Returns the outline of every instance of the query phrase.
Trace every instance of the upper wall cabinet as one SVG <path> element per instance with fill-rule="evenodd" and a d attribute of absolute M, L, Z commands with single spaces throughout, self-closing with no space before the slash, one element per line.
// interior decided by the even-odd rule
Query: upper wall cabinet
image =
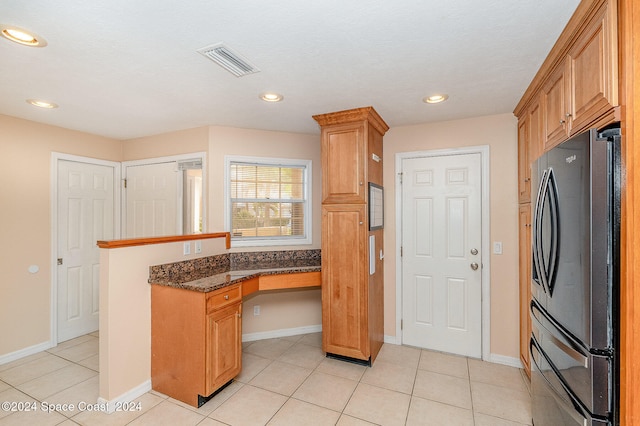
<path fill-rule="evenodd" d="M 542 96 L 544 111 L 544 149 L 549 149 L 565 140 L 570 136 L 584 130 L 617 104 L 617 48 L 616 5 L 615 1 L 607 1 L 600 5 L 590 19 L 583 26 L 564 59 L 550 76 L 542 89 Z"/>
<path fill-rule="evenodd" d="M 518 173 L 519 203 L 527 203 L 531 202 L 531 165 L 534 159 L 538 158 L 542 150 L 541 131 L 541 110 L 539 101 L 535 101 L 522 116 L 518 119 Z"/>
<path fill-rule="evenodd" d="M 617 6 L 615 1 L 611 0 L 602 4 L 594 16 L 587 25 L 568 54 L 568 68 L 570 72 L 570 90 L 569 94 L 570 108 L 568 112 L 570 120 L 570 133 L 574 134 L 585 129 L 600 116 L 618 105 L 618 60 L 617 37 Z"/>
<path fill-rule="evenodd" d="M 550 54 L 536 76 L 514 112 L 519 119 L 535 113 L 539 116 L 540 144 L 529 141 L 531 148 L 529 161 L 533 162 L 543 151 L 547 151 L 575 134 L 580 133 L 591 127 L 599 127 L 618 120 L 618 58 L 617 35 L 617 0 L 592 0 L 581 2 Z M 535 112 L 538 102 L 540 110 Z"/>
<path fill-rule="evenodd" d="M 518 122 L 518 176 L 519 202 L 522 203 L 530 202 L 531 180 L 531 171 L 529 158 L 530 154 L 529 121 L 528 116 L 524 115 Z"/>
<path fill-rule="evenodd" d="M 543 133 L 544 149 L 546 150 L 566 139 L 569 134 L 570 112 L 568 91 L 570 84 L 568 83 L 569 77 L 565 61 L 552 73 L 542 89 L 541 98 L 544 113 L 543 120 Z"/>

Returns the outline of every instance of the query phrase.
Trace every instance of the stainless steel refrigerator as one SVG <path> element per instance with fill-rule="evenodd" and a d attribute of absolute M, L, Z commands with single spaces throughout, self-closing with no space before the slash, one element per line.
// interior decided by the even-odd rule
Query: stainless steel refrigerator
<path fill-rule="evenodd" d="M 533 425 L 537 426 L 588 425 L 618 425 L 618 335 L 620 187 L 621 177 L 620 154 L 620 128 L 611 128 L 600 132 L 594 129 L 576 136 L 547 152 L 537 161 L 532 170 L 532 181 L 534 185 L 532 241 L 532 299 L 531 303 L 532 335 L 530 339 Z"/>

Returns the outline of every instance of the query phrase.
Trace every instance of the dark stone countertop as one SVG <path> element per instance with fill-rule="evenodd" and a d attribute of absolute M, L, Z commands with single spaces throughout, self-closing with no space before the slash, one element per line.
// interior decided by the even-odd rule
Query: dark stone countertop
<path fill-rule="evenodd" d="M 275 259 L 271 259 L 268 263 L 263 261 L 264 252 L 255 254 L 260 257 L 237 263 L 220 262 L 219 256 L 207 259 L 207 265 L 214 263 L 216 270 L 209 266 L 203 268 L 201 264 L 194 265 L 192 261 L 169 264 L 152 267 L 149 279 L 150 284 L 160 285 L 201 292 L 210 292 L 247 280 L 260 276 L 312 272 L 321 272 L 319 253 L 310 253 L 311 259 L 298 259 L 293 263 L 290 258 L 292 252 L 278 252 Z M 250 269 L 240 269 L 251 264 L 252 263 L 257 267 Z M 273 256 L 272 252 L 266 255 Z M 293 254 L 299 255 L 298 251 Z"/>
<path fill-rule="evenodd" d="M 220 289 L 231 285 L 237 283 L 257 277 L 267 275 L 273 275 L 312 272 L 321 272 L 321 266 L 312 266 L 308 267 L 302 267 L 282 268 L 253 270 L 235 271 L 230 271 L 221 273 L 187 282 L 182 282 L 158 280 L 150 283 L 160 285 L 189 290 L 203 292 L 208 292 Z"/>

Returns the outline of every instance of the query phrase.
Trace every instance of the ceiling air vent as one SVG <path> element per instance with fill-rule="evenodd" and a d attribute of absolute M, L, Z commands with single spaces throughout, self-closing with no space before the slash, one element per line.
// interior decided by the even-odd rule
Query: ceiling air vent
<path fill-rule="evenodd" d="M 261 71 L 227 46 L 222 43 L 212 45 L 196 50 L 201 54 L 215 62 L 236 76 L 239 77 L 254 73 Z"/>

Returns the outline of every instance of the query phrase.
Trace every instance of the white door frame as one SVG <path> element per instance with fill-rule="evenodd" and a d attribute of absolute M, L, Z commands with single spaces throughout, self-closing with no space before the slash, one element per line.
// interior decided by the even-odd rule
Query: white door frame
<path fill-rule="evenodd" d="M 51 211 L 51 251 L 50 267 L 51 275 L 51 292 L 50 296 L 51 300 L 50 325 L 50 339 L 49 343 L 50 347 L 56 347 L 58 338 L 58 328 L 57 317 L 58 303 L 57 299 L 58 289 L 57 258 L 58 244 L 58 169 L 59 161 L 68 161 L 112 167 L 114 170 L 113 176 L 114 200 L 114 234 L 115 238 L 119 238 L 121 230 L 120 217 L 120 185 L 121 163 L 55 152 L 52 152 L 51 157 L 50 175 L 51 189 L 50 209 Z"/>
<path fill-rule="evenodd" d="M 206 156 L 206 152 L 194 152 L 196 153 L 183 154 L 161 157 L 147 158 L 139 160 L 123 161 L 121 175 L 122 179 L 126 179 L 127 175 L 127 167 L 172 162 L 176 162 L 200 159 L 202 163 L 202 221 L 203 233 L 207 231 L 207 209 L 208 189 Z M 122 207 L 120 211 L 121 223 L 126 225 L 126 218 L 127 210 L 126 195 L 125 191 L 120 191 L 120 198 Z M 178 215 L 179 222 L 182 223 L 182 199 L 180 195 L 178 202 L 179 206 Z M 182 188 L 179 193 L 182 194 Z"/>
<path fill-rule="evenodd" d="M 402 190 L 401 181 L 402 163 L 404 159 L 479 153 L 481 157 L 481 174 L 482 178 L 481 195 L 482 207 L 481 211 L 482 264 L 481 278 L 482 282 L 482 300 L 481 304 L 482 314 L 482 360 L 490 360 L 490 329 L 491 322 L 490 299 L 490 213 L 489 178 L 490 174 L 489 163 L 489 145 L 410 152 L 397 153 L 395 157 L 395 166 L 396 174 L 395 178 L 396 232 L 396 333 L 400 344 L 402 340 L 402 331 L 401 327 L 402 313 L 402 290 L 403 286 L 402 277 L 402 259 L 400 251 L 402 244 Z"/>

